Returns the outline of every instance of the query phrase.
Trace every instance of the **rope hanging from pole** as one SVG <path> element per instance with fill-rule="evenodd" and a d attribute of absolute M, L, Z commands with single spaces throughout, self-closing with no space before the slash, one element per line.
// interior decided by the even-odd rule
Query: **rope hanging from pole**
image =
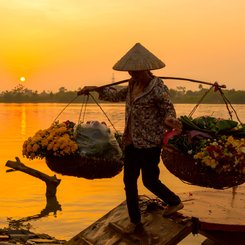
<path fill-rule="evenodd" d="M 56 117 L 53 121 L 53 123 L 55 123 L 59 117 L 70 104 L 78 98 L 78 95 L 72 99 L 61 111 Z"/>
<path fill-rule="evenodd" d="M 115 131 L 115 132 L 119 133 L 118 132 L 115 127 L 114 125 L 106 113 L 101 106 L 96 100 L 92 94 L 90 92 L 89 95 L 98 106 L 105 116 Z"/>
<path fill-rule="evenodd" d="M 210 89 L 205 92 L 205 93 L 194 107 L 190 113 L 189 113 L 188 117 L 192 117 L 192 116 L 198 107 L 202 102 L 207 95 L 211 90 L 213 87 L 212 85 L 210 88 Z"/>
<path fill-rule="evenodd" d="M 189 117 L 192 117 L 197 108 L 202 102 L 209 92 L 214 88 L 214 92 L 219 92 L 225 104 L 230 117 L 231 120 L 232 118 L 232 112 L 234 112 L 237 119 L 240 124 L 242 124 L 241 120 L 239 118 L 237 113 L 235 109 L 232 105 L 230 101 L 228 99 L 223 92 L 221 88 L 221 85 L 220 87 L 216 81 L 210 88 L 210 89 L 205 92 L 205 93 L 198 102 L 192 110 L 189 115 Z"/>
<path fill-rule="evenodd" d="M 86 112 L 88 100 L 89 100 L 89 95 L 85 95 L 84 98 L 81 108 L 78 120 L 78 124 L 85 122 L 84 121 Z M 82 116 L 82 121 L 81 119 Z"/>

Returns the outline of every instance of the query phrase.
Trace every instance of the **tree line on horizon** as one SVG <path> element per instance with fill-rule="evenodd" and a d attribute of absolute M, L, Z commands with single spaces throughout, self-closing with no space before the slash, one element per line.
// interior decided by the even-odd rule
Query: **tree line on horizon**
<path fill-rule="evenodd" d="M 64 87 L 59 88 L 58 92 L 48 92 L 44 90 L 43 92 L 34 91 L 24 87 L 22 84 L 16 85 L 16 87 L 9 91 L 7 90 L 0 93 L 0 103 L 68 103 L 72 101 L 74 103 L 84 103 L 84 96 L 77 96 L 77 91 L 69 91 Z M 218 91 L 214 92 L 214 90 L 209 91 L 209 89 L 205 88 L 200 84 L 197 91 L 188 90 L 184 87 L 180 86 L 175 89 L 168 89 L 173 103 L 186 103 L 193 104 L 198 103 L 203 96 L 207 94 L 202 102 L 202 103 L 207 104 L 220 104 L 225 102 L 222 97 Z M 245 104 L 245 91 L 232 89 L 231 90 L 223 89 L 222 91 L 226 98 L 233 104 Z M 92 93 L 97 102 L 101 102 L 98 98 L 98 93 Z M 93 99 L 89 97 L 88 103 L 94 103 Z M 121 86 L 115 86 L 119 88 Z"/>

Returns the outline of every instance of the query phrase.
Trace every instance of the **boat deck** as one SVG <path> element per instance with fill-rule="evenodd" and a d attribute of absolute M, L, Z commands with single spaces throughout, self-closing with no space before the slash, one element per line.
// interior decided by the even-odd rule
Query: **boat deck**
<path fill-rule="evenodd" d="M 237 244 L 235 245 L 245 244 L 245 190 L 244 186 L 234 191 L 233 189 L 223 190 L 214 190 L 198 191 L 190 193 L 184 193 L 180 194 L 185 207 L 177 213 L 168 218 L 163 218 L 162 213 L 165 206 L 156 199 L 152 199 L 146 196 L 140 196 L 140 206 L 142 213 L 142 218 L 143 228 L 130 235 L 124 232 L 126 226 L 129 222 L 125 200 L 119 205 L 67 242 L 67 245 L 77 245 L 86 244 L 84 245 L 103 244 L 114 245 L 119 244 L 123 245 L 138 244 L 147 244 L 152 245 L 156 244 L 169 245 L 177 244 L 191 233 L 199 233 L 208 238 L 203 244 Z"/>

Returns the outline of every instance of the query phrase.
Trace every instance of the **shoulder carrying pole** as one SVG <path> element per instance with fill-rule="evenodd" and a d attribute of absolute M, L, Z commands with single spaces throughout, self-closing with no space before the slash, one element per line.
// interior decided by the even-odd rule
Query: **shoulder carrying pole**
<path fill-rule="evenodd" d="M 213 83 L 202 81 L 186 78 L 176 77 L 161 77 L 163 76 L 159 77 L 159 78 L 167 80 L 182 80 L 198 83 L 208 85 L 212 85 L 216 84 L 217 87 L 222 88 L 226 88 L 226 85 L 218 85 L 217 82 Z M 97 87 L 96 89 L 100 89 L 103 88 L 117 85 L 128 82 L 129 80 L 130 79 L 125 79 L 127 80 L 124 80 L 108 84 Z"/>

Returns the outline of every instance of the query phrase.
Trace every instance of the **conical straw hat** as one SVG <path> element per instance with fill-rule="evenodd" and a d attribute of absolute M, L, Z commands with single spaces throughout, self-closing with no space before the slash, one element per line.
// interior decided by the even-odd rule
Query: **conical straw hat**
<path fill-rule="evenodd" d="M 165 64 L 153 54 L 139 43 L 137 43 L 116 63 L 113 67 L 114 70 L 123 71 L 135 71 L 148 70 L 152 70 L 159 69 L 165 67 Z"/>

